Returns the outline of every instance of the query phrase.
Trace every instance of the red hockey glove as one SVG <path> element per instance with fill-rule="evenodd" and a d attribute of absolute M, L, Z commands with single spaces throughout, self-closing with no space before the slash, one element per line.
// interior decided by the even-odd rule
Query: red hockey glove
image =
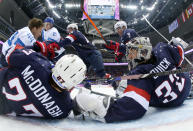
<path fill-rule="evenodd" d="M 53 42 L 54 43 L 50 43 L 47 45 L 47 49 L 49 58 L 53 59 L 55 56 L 55 51 L 59 50 L 60 48 L 58 44 Z"/>
<path fill-rule="evenodd" d="M 54 43 L 48 43 L 36 41 L 36 44 L 35 42 L 34 47 L 35 51 L 40 51 L 42 54 L 50 59 L 53 59 L 55 56 L 55 51 L 59 50 L 60 48 L 58 44 L 53 42 Z"/>
<path fill-rule="evenodd" d="M 47 56 L 47 47 L 45 43 L 43 42 L 36 41 L 34 44 L 34 50 L 38 52 L 40 52 L 45 56 Z"/>
<path fill-rule="evenodd" d="M 112 50 L 115 50 L 116 48 L 116 42 L 111 40 L 107 40 L 105 46 L 105 48 Z"/>
<path fill-rule="evenodd" d="M 122 58 L 124 55 L 122 52 L 116 52 L 115 55 L 115 61 L 117 62 L 121 62 Z"/>

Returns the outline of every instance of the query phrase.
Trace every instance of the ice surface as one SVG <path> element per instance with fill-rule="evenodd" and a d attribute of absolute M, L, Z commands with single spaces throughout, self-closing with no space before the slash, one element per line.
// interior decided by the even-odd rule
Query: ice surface
<path fill-rule="evenodd" d="M 61 120 L 44 120 L 28 118 L 20 117 L 14 117 L 0 116 L 0 131 L 45 131 L 43 130 L 52 131 L 85 131 L 128 131 L 132 130 L 149 131 L 164 131 L 183 131 L 181 130 L 188 131 L 193 131 L 193 99 L 189 99 L 191 100 L 186 100 L 184 104 L 181 106 L 177 108 L 166 108 L 168 109 L 154 108 L 150 107 L 148 111 L 143 118 L 136 120 L 118 123 L 108 124 L 103 123 L 95 121 L 88 120 L 82 121 L 84 120 L 76 120 L 72 118 L 69 118 Z M 108 90 L 110 89 L 105 89 Z"/>

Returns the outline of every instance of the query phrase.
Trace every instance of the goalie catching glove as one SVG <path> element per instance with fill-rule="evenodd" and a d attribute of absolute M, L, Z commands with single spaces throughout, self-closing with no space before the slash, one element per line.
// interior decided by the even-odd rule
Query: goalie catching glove
<path fill-rule="evenodd" d="M 51 60 L 56 56 L 55 51 L 59 50 L 60 48 L 58 44 L 54 42 L 48 42 L 50 41 L 44 42 L 42 42 L 36 41 L 34 45 L 34 50 L 38 52 L 40 52 L 49 59 L 51 59 Z"/>
<path fill-rule="evenodd" d="M 172 39 L 170 43 L 176 45 L 181 45 L 185 50 L 187 48 L 189 44 L 182 40 L 182 39 L 178 37 L 174 38 L 176 37 L 172 37 Z"/>

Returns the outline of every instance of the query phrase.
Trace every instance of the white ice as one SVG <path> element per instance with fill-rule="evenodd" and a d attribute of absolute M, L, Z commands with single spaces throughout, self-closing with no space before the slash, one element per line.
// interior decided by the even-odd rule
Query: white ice
<path fill-rule="evenodd" d="M 95 121 L 88 120 L 82 121 L 84 120 L 76 120 L 72 118 L 69 118 L 61 120 L 43 120 L 31 118 L 18 117 L 14 117 L 0 116 L 0 131 L 47 131 L 101 131 L 129 131 L 133 130 L 138 131 L 154 131 L 152 130 L 161 131 L 193 131 L 193 99 L 189 100 L 186 100 L 184 104 L 180 107 L 176 108 L 169 108 L 165 109 L 155 108 L 150 107 L 148 111 L 143 118 L 136 120 L 118 123 L 108 124 L 103 123 Z M 96 92 L 98 90 L 104 90 L 100 93 L 108 92 L 112 94 L 110 95 L 114 95 L 114 92 L 112 92 L 112 88 L 103 88 L 103 86 L 92 86 Z"/>

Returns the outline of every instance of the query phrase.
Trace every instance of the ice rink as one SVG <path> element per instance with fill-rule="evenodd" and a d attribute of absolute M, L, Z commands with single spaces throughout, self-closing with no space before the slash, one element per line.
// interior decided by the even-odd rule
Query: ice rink
<path fill-rule="evenodd" d="M 109 124 L 101 123 L 96 121 L 88 120 L 88 119 L 84 121 L 82 120 L 78 120 L 70 117 L 66 119 L 60 120 L 44 120 L 28 118 L 18 117 L 14 117 L 0 116 L 0 131 L 55 131 L 154 131 L 152 130 L 161 131 L 192 131 L 193 129 L 193 99 L 188 99 L 190 100 L 186 100 L 184 104 L 180 107 L 176 108 L 169 108 L 165 109 L 155 108 L 150 107 L 148 111 L 143 118 L 136 120 L 118 123 Z M 113 94 L 112 88 L 106 88 L 101 85 L 99 86 L 92 86 L 92 89 L 96 91 L 98 90 L 109 93 Z"/>

